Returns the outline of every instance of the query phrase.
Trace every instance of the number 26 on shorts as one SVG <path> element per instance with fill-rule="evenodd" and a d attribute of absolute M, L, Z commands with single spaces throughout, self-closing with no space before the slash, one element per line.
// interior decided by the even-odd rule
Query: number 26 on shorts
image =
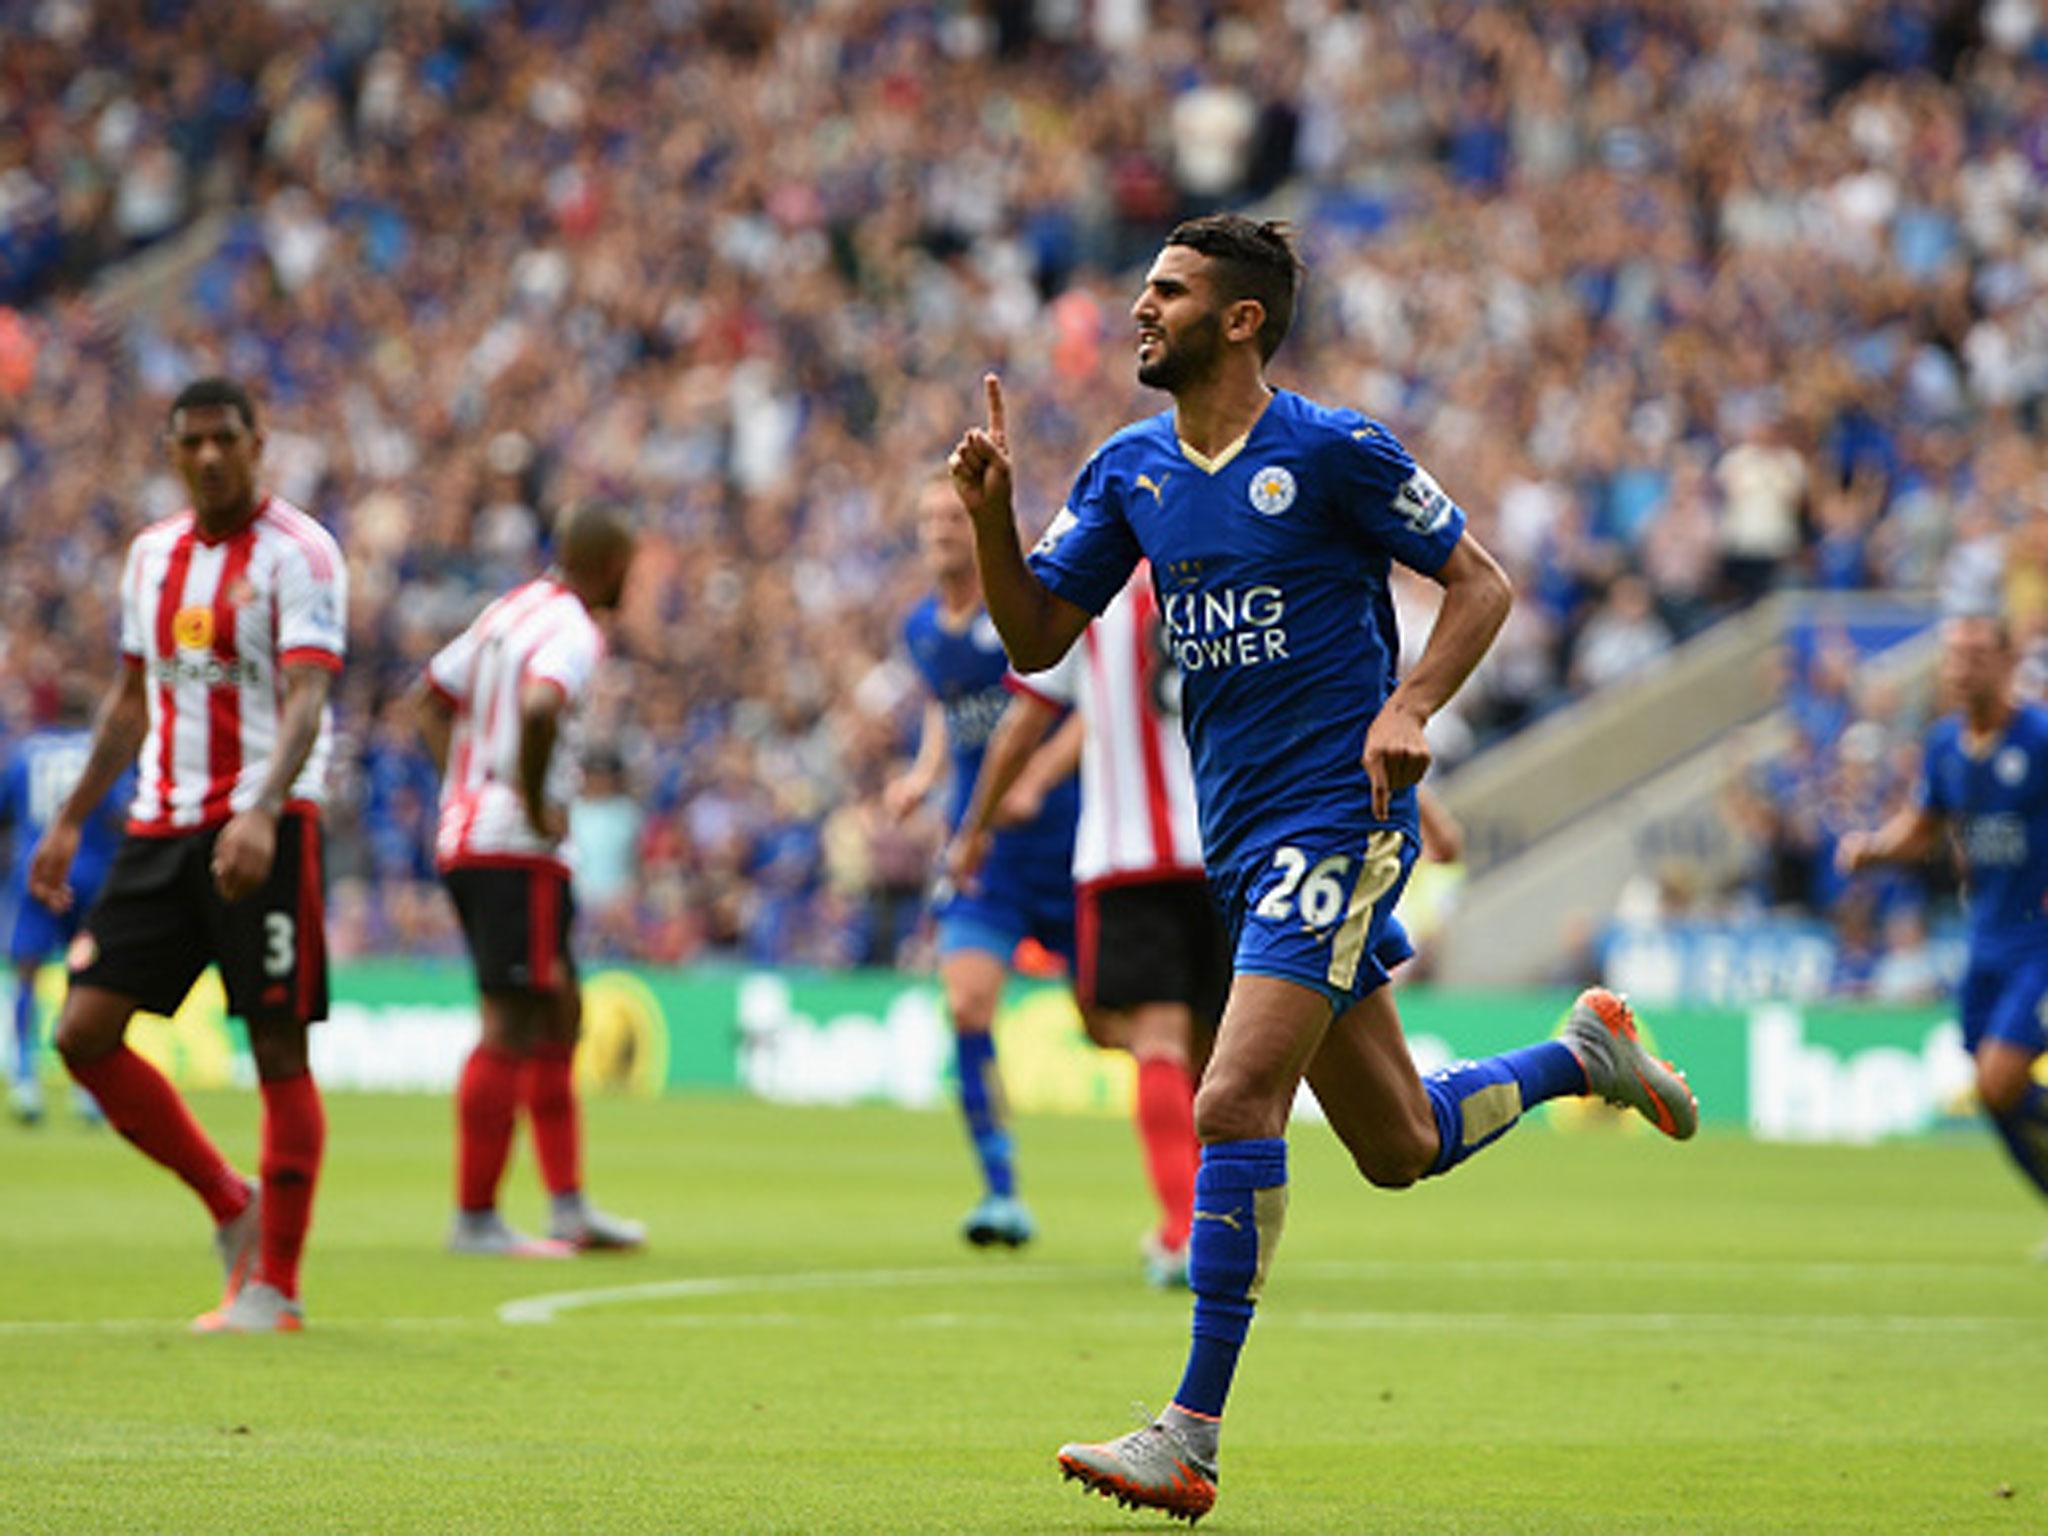
<path fill-rule="evenodd" d="M 1280 877 L 1253 906 L 1255 916 L 1282 923 L 1298 916 L 1304 930 L 1320 933 L 1364 915 L 1399 882 L 1403 869 L 1401 833 L 1389 829 L 1373 833 L 1362 855 L 1332 853 L 1315 860 L 1298 845 L 1286 844 L 1275 850 L 1272 863 Z"/>

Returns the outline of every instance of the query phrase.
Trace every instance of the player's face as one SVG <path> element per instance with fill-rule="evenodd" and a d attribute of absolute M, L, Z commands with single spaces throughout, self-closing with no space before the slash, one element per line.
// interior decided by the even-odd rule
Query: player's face
<path fill-rule="evenodd" d="M 256 468 L 263 440 L 231 405 L 188 406 L 174 414 L 167 437 L 172 460 L 196 512 L 203 518 L 234 517 L 253 505 Z"/>
<path fill-rule="evenodd" d="M 1187 246 L 1169 245 L 1160 252 L 1131 311 L 1138 329 L 1137 376 L 1140 383 L 1171 392 L 1206 376 L 1214 367 L 1223 349 L 1223 314 L 1207 269 L 1209 259 Z"/>
<path fill-rule="evenodd" d="M 950 485 L 934 482 L 920 491 L 917 502 L 919 544 L 929 573 L 935 579 L 950 579 L 964 574 L 975 566 L 972 528 L 968 516 Z"/>
<path fill-rule="evenodd" d="M 1984 619 L 1953 619 L 1944 627 L 1941 667 L 1943 685 L 1955 702 L 1966 711 L 1995 704 L 2005 697 L 2011 685 L 2015 657 L 1998 624 Z"/>

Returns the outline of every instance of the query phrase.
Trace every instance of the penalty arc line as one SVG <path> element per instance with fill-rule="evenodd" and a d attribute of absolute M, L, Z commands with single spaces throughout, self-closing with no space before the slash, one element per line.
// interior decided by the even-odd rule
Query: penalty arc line
<path fill-rule="evenodd" d="M 560 1291 L 511 1300 L 497 1307 L 497 1318 L 509 1325 L 550 1324 L 564 1312 L 653 1300 L 796 1293 L 817 1290 L 872 1289 L 909 1289 L 923 1286 L 1064 1280 L 1091 1273 L 1108 1273 L 1106 1269 L 1077 1266 L 1035 1266 L 1029 1269 L 977 1272 L 955 1268 L 889 1269 L 698 1277 L 580 1290 Z"/>

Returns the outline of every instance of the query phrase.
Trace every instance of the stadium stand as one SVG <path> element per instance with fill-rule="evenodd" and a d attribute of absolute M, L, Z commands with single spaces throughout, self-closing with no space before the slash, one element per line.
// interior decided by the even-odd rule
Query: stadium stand
<path fill-rule="evenodd" d="M 651 546 L 595 716 L 620 792 L 587 823 L 609 851 L 590 930 L 596 951 L 666 962 L 708 955 L 833 964 L 915 958 L 917 896 L 939 829 L 881 815 L 880 787 L 916 716 L 892 633 L 916 586 L 906 491 L 971 413 L 978 372 L 1001 366 L 1017 405 L 1025 505 L 1050 511 L 1089 442 L 1142 406 L 1120 357 L 1133 270 L 1178 215 L 1251 202 L 1302 226 L 1313 274 L 1282 380 L 1384 417 L 1465 506 L 1518 581 L 1513 629 L 1441 733 L 1444 762 L 1467 760 L 1785 586 L 1938 594 L 1946 604 L 2006 604 L 2030 644 L 2048 632 L 2047 34 L 2033 5 L 1864 0 L 1802 7 L 1573 0 L 1519 7 L 1290 5 L 1284 25 L 1248 6 L 1131 3 L 1076 7 L 593 5 L 537 0 L 348 7 L 53 0 L 15 8 L 0 76 L 0 730 L 17 734 L 50 709 L 59 679 L 102 664 L 120 545 L 175 494 L 153 443 L 170 391 L 198 371 L 250 378 L 268 411 L 270 476 L 345 541 L 356 585 L 335 837 L 337 950 L 453 952 L 447 907 L 426 877 L 429 790 L 393 700 L 435 645 L 539 559 L 544 510 L 596 489 L 645 507 Z M 1843 724 L 1749 773 L 1734 816 L 1770 850 L 1754 901 L 1825 917 L 1841 893 L 1790 878 L 1786 829 L 1814 821 L 1879 726 L 1891 775 L 1890 720 Z M 207 233 L 192 271 L 119 304 L 91 298 L 95 277 L 198 226 Z"/>

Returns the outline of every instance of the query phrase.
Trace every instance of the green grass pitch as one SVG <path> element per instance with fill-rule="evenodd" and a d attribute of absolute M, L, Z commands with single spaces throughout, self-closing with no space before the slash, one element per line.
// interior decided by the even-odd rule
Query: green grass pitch
<path fill-rule="evenodd" d="M 114 1138 L 57 1119 L 37 1132 L 0 1131 L 0 1529 L 9 1532 L 1118 1532 L 1168 1528 L 1062 1484 L 1051 1457 L 1060 1440 L 1116 1434 L 1171 1392 L 1182 1356 L 1188 1300 L 1141 1286 L 1134 1251 L 1147 1209 L 1130 1128 L 1112 1120 L 1030 1119 L 1019 1127 L 1020 1164 L 1044 1237 L 1025 1255 L 971 1253 L 953 1235 L 972 1188 L 964 1137 L 944 1113 L 785 1110 L 737 1100 L 597 1101 L 588 1108 L 590 1185 L 606 1204 L 650 1220 L 656 1243 L 644 1256 L 519 1265 L 444 1256 L 451 1110 L 439 1100 L 333 1095 L 328 1162 L 307 1273 L 308 1332 L 296 1338 L 194 1338 L 182 1324 L 211 1301 L 215 1273 L 198 1204 Z M 1392 1196 L 1360 1184 L 1324 1129 L 1296 1128 L 1292 1210 L 1225 1429 L 1221 1498 L 1204 1532 L 2015 1532 L 2048 1530 L 2048 1271 L 2025 1260 L 2045 1224 L 1986 1136 L 1848 1150 L 1530 1128 L 1438 1185 Z M 254 1094 L 201 1095 L 196 1108 L 246 1166 L 254 1142 Z M 531 1224 L 542 1204 L 523 1147 L 506 1208 Z"/>

